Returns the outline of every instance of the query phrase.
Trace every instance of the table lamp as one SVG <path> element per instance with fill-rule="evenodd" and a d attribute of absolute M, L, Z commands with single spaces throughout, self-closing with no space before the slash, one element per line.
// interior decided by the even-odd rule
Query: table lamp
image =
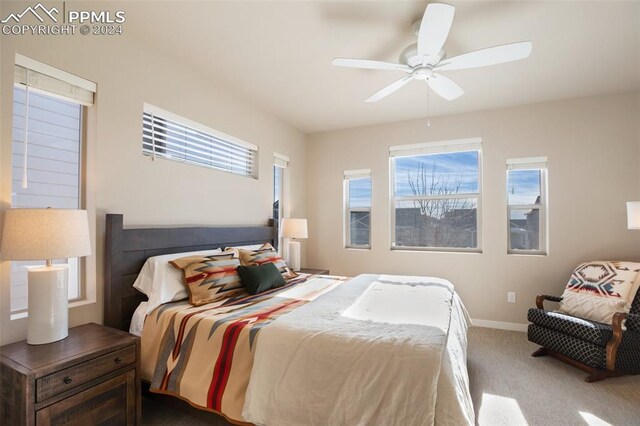
<path fill-rule="evenodd" d="M 87 212 L 83 210 L 45 209 L 8 209 L 5 215 L 2 243 L 0 250 L 0 260 L 46 260 L 46 266 L 28 267 L 28 314 L 27 343 L 34 345 L 49 343 L 64 339 L 68 334 L 68 264 L 52 264 L 52 259 L 60 259 L 87 256 L 91 254 L 91 247 Z"/>
<path fill-rule="evenodd" d="M 631 202 L 627 202 L 627 215 L 628 229 L 632 229 L 636 230 L 640 229 L 640 201 L 635 201 Z"/>
<path fill-rule="evenodd" d="M 282 220 L 282 237 L 290 239 L 288 248 L 289 258 L 289 266 L 295 271 L 299 271 L 301 267 L 300 264 L 300 242 L 293 240 L 296 239 L 308 238 L 307 223 L 307 219 L 291 218 L 286 218 Z"/>

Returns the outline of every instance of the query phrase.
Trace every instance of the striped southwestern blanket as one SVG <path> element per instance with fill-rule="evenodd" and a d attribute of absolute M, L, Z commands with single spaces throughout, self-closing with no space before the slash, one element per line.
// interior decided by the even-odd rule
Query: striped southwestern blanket
<path fill-rule="evenodd" d="M 242 412 L 253 363 L 256 343 L 261 329 L 276 319 L 328 292 L 346 280 L 338 277 L 324 278 L 303 275 L 288 282 L 286 286 L 253 296 L 245 295 L 227 299 L 201 306 L 192 306 L 186 301 L 170 303 L 160 306 L 146 318 L 142 335 L 142 378 L 151 382 L 150 391 L 179 397 L 200 408 L 220 413 L 233 421 L 243 421 Z"/>

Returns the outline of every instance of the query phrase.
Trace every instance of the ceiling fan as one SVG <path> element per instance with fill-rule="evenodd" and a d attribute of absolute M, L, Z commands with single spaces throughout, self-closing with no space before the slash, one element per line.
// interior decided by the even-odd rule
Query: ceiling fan
<path fill-rule="evenodd" d="M 413 79 L 420 80 L 425 80 L 429 88 L 446 100 L 452 100 L 461 96 L 464 92 L 460 86 L 450 79 L 441 74 L 441 71 L 457 70 L 481 67 L 514 61 L 526 58 L 530 55 L 532 48 L 532 43 L 528 41 L 519 42 L 491 47 L 447 58 L 442 49 L 450 30 L 454 18 L 455 6 L 439 3 L 432 3 L 427 5 L 423 18 L 413 24 L 418 38 L 417 43 L 411 45 L 404 49 L 400 56 L 399 63 L 393 63 L 373 60 L 342 58 L 337 58 L 332 61 L 332 65 L 347 67 L 380 70 L 404 71 L 407 75 L 383 88 L 368 98 L 365 102 L 376 102 L 395 92 Z"/>

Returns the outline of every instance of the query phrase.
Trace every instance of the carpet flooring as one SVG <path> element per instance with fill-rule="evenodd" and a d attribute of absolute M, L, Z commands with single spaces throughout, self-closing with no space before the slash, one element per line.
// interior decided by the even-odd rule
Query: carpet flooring
<path fill-rule="evenodd" d="M 538 347 L 527 341 L 525 333 L 473 327 L 469 333 L 468 364 L 471 392 L 478 424 L 484 426 L 557 426 L 603 426 L 607 425 L 624 426 L 640 425 L 640 375 L 607 379 L 601 382 L 589 384 L 583 381 L 587 374 L 549 357 L 533 358 L 529 355 Z M 224 426 L 229 425 L 224 419 L 211 415 L 205 420 L 169 408 L 145 398 L 143 402 L 143 424 L 163 426 L 191 425 L 195 426 L 206 425 Z"/>

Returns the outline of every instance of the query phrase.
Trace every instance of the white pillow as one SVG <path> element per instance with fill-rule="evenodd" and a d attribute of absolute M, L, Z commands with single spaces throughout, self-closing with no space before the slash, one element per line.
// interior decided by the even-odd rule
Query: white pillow
<path fill-rule="evenodd" d="M 563 294 L 563 299 L 559 308 L 560 312 L 594 321 L 611 324 L 613 316 L 616 312 L 628 313 L 640 285 L 640 263 L 613 261 L 592 261 L 581 264 L 574 270 Z"/>
<path fill-rule="evenodd" d="M 226 248 L 243 250 L 249 251 L 253 251 L 258 250 L 263 247 L 264 243 L 262 244 L 249 245 L 241 246 L 236 246 L 228 247 Z"/>
<path fill-rule="evenodd" d="M 146 313 L 150 313 L 155 309 L 162 304 L 187 298 L 188 292 L 184 284 L 182 271 L 175 268 L 169 264 L 169 261 L 188 256 L 197 255 L 212 255 L 220 253 L 220 249 L 180 253 L 176 253 L 165 255 L 155 256 L 148 258 L 133 285 L 134 288 L 148 296 L 149 300 L 146 306 Z"/>

